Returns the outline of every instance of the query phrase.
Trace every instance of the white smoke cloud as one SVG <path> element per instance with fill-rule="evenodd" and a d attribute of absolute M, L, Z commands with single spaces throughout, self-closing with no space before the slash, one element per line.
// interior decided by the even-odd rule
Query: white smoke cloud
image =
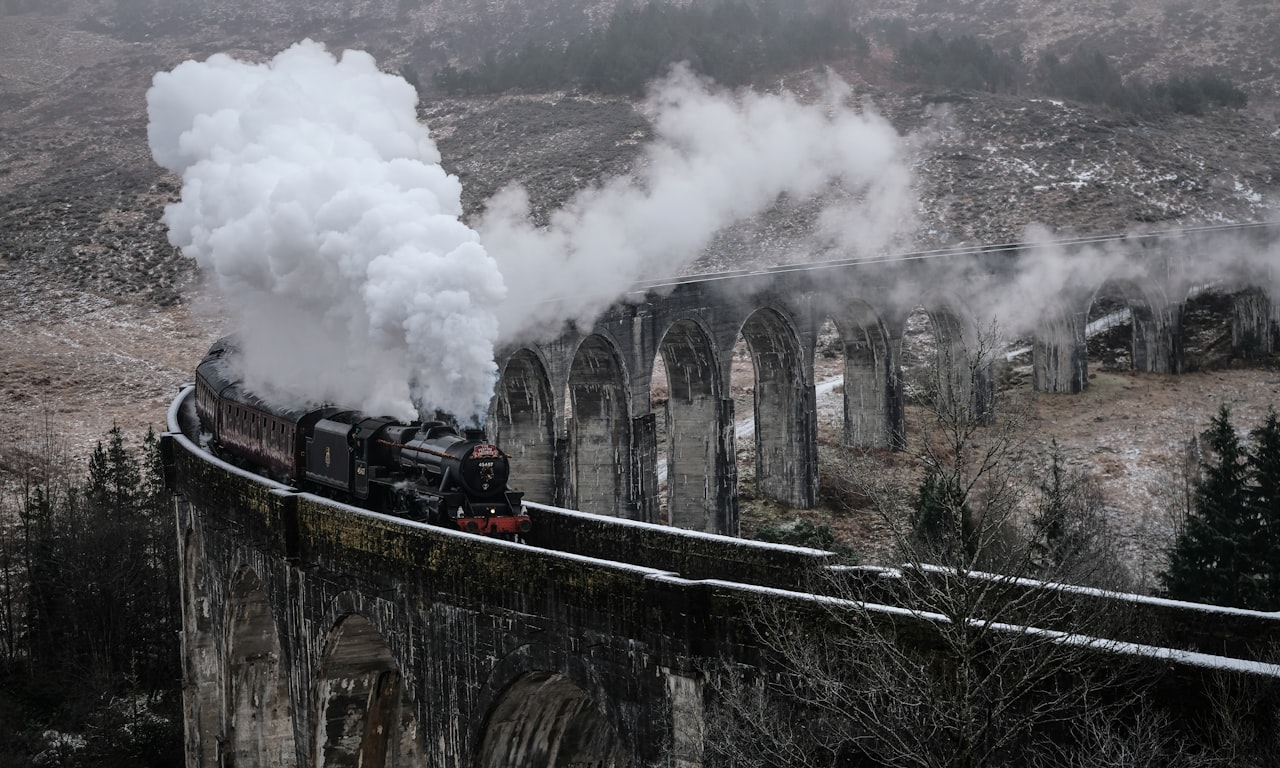
<path fill-rule="evenodd" d="M 164 212 L 171 242 L 196 261 L 214 282 L 240 328 L 246 384 L 271 399 L 289 402 L 332 402 L 408 419 L 415 414 L 415 404 L 465 417 L 485 412 L 497 373 L 492 351 L 498 326 L 493 310 L 506 295 L 502 275 L 474 232 L 460 221 L 460 184 L 439 166 L 440 156 L 425 127 L 416 122 L 416 91 L 400 78 L 379 72 L 372 56 L 349 50 L 338 60 L 317 43 L 304 40 L 261 65 L 218 55 L 156 75 L 148 96 L 148 140 L 157 163 L 183 176 L 182 198 Z"/>
<path fill-rule="evenodd" d="M 852 252 L 875 251 L 910 225 L 915 203 L 903 142 L 885 119 L 851 105 L 847 86 L 832 78 L 816 103 L 803 103 L 795 95 L 723 91 L 679 68 L 653 89 L 647 103 L 656 134 L 631 175 L 612 179 L 577 195 L 540 230 L 531 224 L 525 190 L 513 186 L 491 199 L 476 233 L 460 222 L 460 184 L 441 169 L 439 153 L 415 114 L 415 91 L 400 78 L 380 73 L 370 55 L 350 50 L 338 60 L 318 44 L 307 40 L 258 65 L 218 55 L 158 74 L 148 95 L 149 139 L 155 160 L 183 177 L 182 201 L 165 208 L 171 238 L 214 282 L 240 328 L 246 384 L 270 399 L 285 402 L 331 402 L 410 419 L 415 404 L 464 416 L 484 414 L 493 392 L 495 343 L 558 333 L 566 320 L 588 323 L 641 279 L 672 276 L 697 257 L 720 229 L 766 211 L 781 197 L 835 201 L 818 218 L 816 237 Z"/>
<path fill-rule="evenodd" d="M 839 201 L 820 215 L 818 237 L 837 244 L 846 255 L 876 251 L 911 225 L 915 202 L 904 143 L 886 119 L 850 105 L 848 87 L 833 77 L 825 86 L 822 99 L 807 104 L 791 93 L 766 94 L 720 90 L 684 69 L 678 69 L 653 87 L 646 106 L 654 125 L 654 141 L 644 149 L 633 175 L 614 178 L 578 194 L 540 230 L 531 224 L 527 192 L 511 186 L 491 199 L 477 228 L 513 290 L 499 311 L 504 341 L 557 332 L 566 319 L 587 324 L 641 279 L 670 277 L 696 258 L 719 230 L 764 212 L 784 194 L 798 201 L 821 195 Z"/>

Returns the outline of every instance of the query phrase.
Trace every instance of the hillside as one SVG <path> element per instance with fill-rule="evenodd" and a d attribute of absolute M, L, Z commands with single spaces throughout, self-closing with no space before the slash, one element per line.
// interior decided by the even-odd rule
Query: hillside
<path fill-rule="evenodd" d="M 0 447 L 0 468 L 19 471 L 43 430 L 67 436 L 72 454 L 83 455 L 114 421 L 133 433 L 162 423 L 165 406 L 222 324 L 189 263 L 169 246 L 158 215 L 178 193 L 178 180 L 155 165 L 146 144 L 145 94 L 154 74 L 222 50 L 259 61 L 303 37 L 371 50 L 389 72 L 409 67 L 425 76 L 444 63 L 474 63 L 488 51 L 534 40 L 560 40 L 607 19 L 613 3 L 525 2 L 421 4 L 404 0 L 314 4 L 68 0 L 6 0 L 0 26 L 0 311 L 0 427 L 13 438 Z M 1161 0 L 1051 4 L 997 0 L 922 3 L 878 0 L 851 10 L 862 24 L 899 17 L 915 30 L 973 34 L 998 44 L 1018 44 L 1029 55 L 1086 45 L 1111 55 L 1122 74 L 1159 77 L 1181 67 L 1218 66 L 1249 92 L 1249 109 L 1145 121 L 1106 110 L 1032 97 L 923 90 L 894 81 L 882 47 L 865 60 L 825 62 L 912 141 L 919 204 L 914 247 L 1020 240 L 1031 223 L 1062 233 L 1103 233 L 1276 218 L 1280 180 L 1280 78 L 1273 55 L 1280 40 L 1280 5 L 1231 1 L 1207 9 Z M 651 128 L 635 102 L 571 92 L 446 99 L 427 92 L 418 111 L 438 142 L 445 168 L 461 178 L 467 215 L 475 216 L 492 193 L 513 180 L 527 185 L 540 220 L 587 184 L 629 170 Z M 1274 372 L 1233 371 L 1184 377 L 1103 378 L 1087 397 L 1037 400 L 1044 435 L 1070 444 L 1071 456 L 1107 472 L 1116 506 L 1147 513 L 1157 497 L 1130 490 L 1161 485 L 1150 462 L 1174 455 L 1150 442 L 1164 435 L 1171 446 L 1205 423 L 1220 399 L 1233 401 L 1246 421 L 1275 399 Z M 689 271 L 756 266 L 813 255 L 791 251 L 805 212 L 783 207 L 725 235 Z M 807 90 L 815 72 L 802 70 L 784 78 L 788 88 Z M 1124 418 L 1141 406 L 1142 420 Z"/>

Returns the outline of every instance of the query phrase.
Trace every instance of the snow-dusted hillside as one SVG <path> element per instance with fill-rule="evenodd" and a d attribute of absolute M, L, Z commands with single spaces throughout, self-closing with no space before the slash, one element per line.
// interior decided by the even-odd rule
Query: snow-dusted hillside
<path fill-rule="evenodd" d="M 309 3 L 304 11 L 284 2 L 11 0 L 0 18 L 0 368 L 1 469 L 20 470 L 44 429 L 67 436 L 72 452 L 82 456 L 114 421 L 134 433 L 162 423 L 165 404 L 222 326 L 204 307 L 194 269 L 168 245 L 159 213 L 180 187 L 152 161 L 146 142 L 145 94 L 155 73 L 223 50 L 258 60 L 309 34 L 336 47 L 367 46 L 391 72 L 410 65 L 424 74 L 442 61 L 468 61 L 495 46 L 563 37 L 607 17 L 613 2 L 418 3 L 414 2 Z M 856 94 L 910 139 L 918 200 L 914 246 L 1018 241 L 1033 223 L 1062 234 L 1112 233 L 1135 228 L 1276 218 L 1280 200 L 1280 130 L 1276 129 L 1278 3 L 1226 2 L 1202 9 L 1172 1 L 1041 3 L 995 0 L 940 2 L 876 0 L 858 5 L 866 20 L 900 16 L 916 29 L 980 35 L 997 43 L 1017 42 L 1030 54 L 1087 44 L 1113 56 L 1122 72 L 1158 77 L 1179 66 L 1219 65 L 1249 89 L 1250 110 L 1145 122 L 1098 109 L 1027 97 L 921 92 L 889 79 L 882 50 L 868 63 L 830 62 Z M 527 183 L 536 215 L 545 216 L 580 188 L 630 168 L 651 129 L 633 103 L 569 93 L 479 99 L 424 99 L 419 114 L 437 138 L 445 168 L 459 176 L 469 217 L 510 180 Z M 1275 372 L 1237 370 L 1180 377 L 1101 375 L 1085 396 L 1044 398 L 1035 401 L 1039 438 L 1057 437 L 1077 460 L 1091 462 L 1107 479 L 1111 494 L 1138 519 L 1156 512 L 1162 462 L 1226 400 L 1247 423 L 1276 398 Z M 690 271 L 761 265 L 805 256 L 792 250 L 813 212 L 782 205 L 751 224 L 724 234 Z M 788 76 L 785 86 L 804 91 L 814 72 Z"/>

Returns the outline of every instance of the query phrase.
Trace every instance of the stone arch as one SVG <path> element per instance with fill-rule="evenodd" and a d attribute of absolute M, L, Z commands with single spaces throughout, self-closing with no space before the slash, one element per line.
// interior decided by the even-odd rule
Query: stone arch
<path fill-rule="evenodd" d="M 895 387 L 896 373 L 891 361 L 888 331 L 878 314 L 867 304 L 856 301 L 832 318 L 840 335 L 844 350 L 843 401 L 844 416 L 843 443 L 846 447 L 879 448 L 896 447 L 900 441 L 895 437 L 901 434 L 901 408 L 896 401 L 900 396 Z"/>
<path fill-rule="evenodd" d="M 1274 305 L 1265 289 L 1255 285 L 1242 288 L 1233 294 L 1231 328 L 1232 347 L 1236 355 L 1245 359 L 1253 359 L 1273 354 L 1277 351 L 1277 325 Z"/>
<path fill-rule="evenodd" d="M 227 699 L 230 711 L 224 746 L 231 754 L 231 764 L 297 766 L 293 722 L 293 712 L 288 683 L 288 672 L 283 664 L 279 635 L 259 578 L 253 570 L 246 568 L 238 572 L 229 595 L 228 610 L 229 638 L 227 656 Z"/>
<path fill-rule="evenodd" d="M 792 323 L 775 309 L 756 310 L 744 322 L 741 333 L 747 345 L 754 367 L 754 418 L 757 488 L 766 496 L 793 507 L 810 508 L 816 503 L 817 482 L 815 397 L 811 377 L 807 372 L 799 338 Z"/>
<path fill-rule="evenodd" d="M 403 677 L 381 633 L 364 616 L 349 614 L 340 619 L 328 638 L 316 680 L 317 727 L 314 765 L 318 768 L 384 768 L 425 764 L 425 756 L 417 721 L 403 682 Z"/>
<path fill-rule="evenodd" d="M 516 679 L 499 697 L 487 717 L 475 768 L 568 768 L 572 766 L 591 766 L 595 768 L 626 768 L 629 764 L 624 747 L 612 722 L 585 691 L 566 675 L 547 672 L 529 672 Z"/>
<path fill-rule="evenodd" d="M 630 505 L 629 492 L 631 439 L 628 400 L 623 366 L 612 342 L 600 334 L 594 334 L 581 341 L 571 364 L 568 381 L 568 396 L 572 414 L 567 425 L 569 452 L 570 506 L 583 511 L 626 517 Z"/>
<path fill-rule="evenodd" d="M 1132 327 L 1130 364 L 1132 369 L 1139 372 L 1178 373 L 1182 368 L 1181 339 L 1181 309 L 1161 295 L 1154 295 L 1133 281 L 1116 279 L 1103 282 L 1090 298 L 1088 315 L 1091 319 L 1086 328 L 1087 335 L 1093 327 L 1093 309 L 1105 295 L 1118 296 L 1128 310 Z"/>
<path fill-rule="evenodd" d="M 496 390 L 492 417 L 490 421 L 492 438 L 501 449 L 513 457 L 510 484 L 524 493 L 527 499 L 544 503 L 555 503 L 556 499 L 555 459 L 556 455 L 556 406 L 549 375 L 542 359 L 533 350 L 521 349 L 510 356 L 502 370 Z"/>
<path fill-rule="evenodd" d="M 926 376 L 926 396 L 932 403 L 933 408 L 948 411 L 955 409 L 967 409 L 968 414 L 981 421 L 988 421 L 993 415 L 996 379 L 995 365 L 997 361 L 995 345 L 999 340 L 993 338 L 954 308 L 953 304 L 945 299 L 934 299 L 917 307 L 915 311 L 923 311 L 932 329 L 934 347 L 931 371 Z"/>
<path fill-rule="evenodd" d="M 667 329 L 659 345 L 659 353 L 666 371 L 668 394 L 665 410 L 668 504 L 668 522 L 675 527 L 708 532 L 727 533 L 727 522 L 719 518 L 718 509 L 723 506 L 725 469 L 732 454 L 732 423 L 727 419 L 722 401 L 723 385 L 712 340 L 707 332 L 695 322 L 687 319 L 675 322 Z"/>

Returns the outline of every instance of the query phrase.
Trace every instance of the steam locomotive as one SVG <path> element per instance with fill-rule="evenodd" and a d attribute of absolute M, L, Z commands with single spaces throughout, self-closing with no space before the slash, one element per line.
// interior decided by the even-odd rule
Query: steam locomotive
<path fill-rule="evenodd" d="M 295 487 L 380 512 L 474 533 L 512 538 L 528 532 L 532 524 L 522 504 L 522 493 L 508 488 L 509 457 L 484 439 L 483 430 L 461 432 L 441 421 L 405 422 L 338 408 L 292 409 L 268 404 L 244 388 L 228 362 L 236 350 L 232 338 L 216 341 L 196 370 L 195 409 L 211 449 L 226 460 Z"/>

